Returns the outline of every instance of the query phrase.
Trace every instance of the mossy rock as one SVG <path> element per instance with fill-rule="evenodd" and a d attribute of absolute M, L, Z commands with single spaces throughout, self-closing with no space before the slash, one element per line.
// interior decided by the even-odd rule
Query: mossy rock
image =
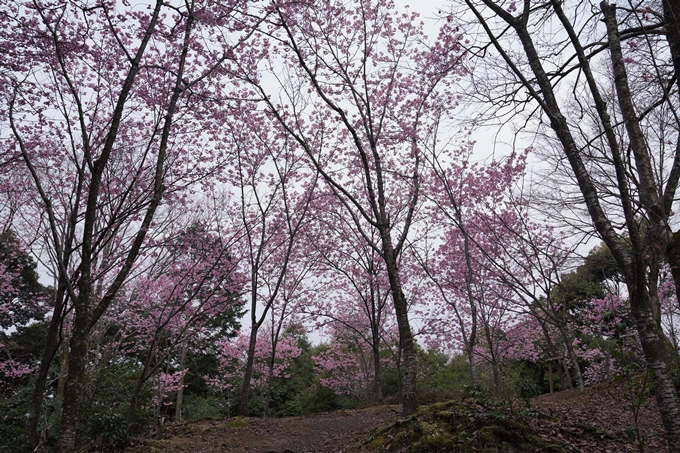
<path fill-rule="evenodd" d="M 161 440 L 157 439 L 152 439 L 148 440 L 143 440 L 141 448 L 138 450 L 142 453 L 171 453 L 177 451 L 177 447 L 178 446 L 174 445 L 173 439 L 165 439 Z"/>
<path fill-rule="evenodd" d="M 524 433 L 513 430 L 501 425 L 490 425 L 482 428 L 478 433 L 479 439 L 483 447 L 491 445 L 507 444 L 518 447 L 525 443 L 526 439 L 525 438 Z"/>
<path fill-rule="evenodd" d="M 455 401 L 447 401 L 434 404 L 427 406 L 421 406 L 419 409 L 424 413 L 430 413 L 430 414 L 444 411 L 447 412 L 455 412 L 459 413 L 467 410 L 464 406 L 460 404 Z"/>
<path fill-rule="evenodd" d="M 373 440 L 366 444 L 366 448 L 370 451 L 374 451 L 380 449 L 383 445 L 387 439 L 387 438 L 386 434 L 382 433 L 384 434 L 375 436 Z"/>
<path fill-rule="evenodd" d="M 434 411 L 433 416 L 439 420 L 451 423 L 455 420 L 457 414 L 453 411 L 449 410 L 440 410 L 435 412 Z"/>
<path fill-rule="evenodd" d="M 409 448 L 409 453 L 428 453 L 449 452 L 455 447 L 456 443 L 450 434 L 442 433 L 438 433 L 436 434 L 428 435 L 423 437 Z"/>
<path fill-rule="evenodd" d="M 435 426 L 431 424 L 424 421 L 419 422 L 412 423 L 412 430 L 413 434 L 412 437 L 416 440 L 431 433 L 435 430 Z"/>
<path fill-rule="evenodd" d="M 249 425 L 249 418 L 245 417 L 238 416 L 228 420 L 226 424 L 227 428 L 235 428 L 247 426 Z"/>
<path fill-rule="evenodd" d="M 491 425 L 499 426 L 517 433 L 528 434 L 529 428 L 524 424 L 514 420 L 503 418 L 496 418 L 491 421 Z"/>
<path fill-rule="evenodd" d="M 474 451 L 488 452 L 517 453 L 539 448 L 546 452 L 564 453 L 564 448 L 555 444 L 549 444 L 534 434 L 518 415 L 499 406 L 471 399 L 471 400 L 442 402 L 427 406 L 421 406 L 415 416 L 399 420 L 377 429 L 372 436 L 358 445 L 355 451 L 367 451 L 383 453 L 441 453 Z"/>

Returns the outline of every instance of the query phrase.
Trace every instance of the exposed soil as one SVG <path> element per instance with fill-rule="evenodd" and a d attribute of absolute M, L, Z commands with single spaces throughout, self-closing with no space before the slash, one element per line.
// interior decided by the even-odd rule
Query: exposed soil
<path fill-rule="evenodd" d="M 549 452 L 610 453 L 639 451 L 637 446 L 626 433 L 626 429 L 634 425 L 623 384 L 610 382 L 587 388 L 583 395 L 575 390 L 543 395 L 533 400 L 530 407 L 512 406 L 468 398 L 422 407 L 417 416 L 405 418 L 399 416 L 398 406 L 383 406 L 353 411 L 349 410 L 280 419 L 235 418 L 227 420 L 204 420 L 169 424 L 135 441 L 122 452 L 129 453 L 148 453 L 159 452 L 228 453 L 383 452 L 419 452 L 440 451 Z M 662 452 L 667 450 L 659 415 L 653 398 L 647 398 L 640 410 L 640 428 L 645 440 L 645 452 Z"/>
<path fill-rule="evenodd" d="M 374 429 L 394 420 L 398 415 L 398 406 L 380 406 L 361 410 L 345 410 L 326 413 L 266 420 L 254 418 L 237 418 L 226 420 L 204 420 L 170 424 L 150 436 L 133 441 L 133 445 L 123 451 L 126 453 L 178 452 L 209 453 L 303 453 L 309 452 L 328 453 L 343 452 L 358 442 Z"/>
<path fill-rule="evenodd" d="M 612 452 L 629 451 L 637 451 L 633 446 L 626 433 L 626 429 L 635 425 L 632 411 L 629 407 L 631 403 L 624 384 L 610 381 L 587 388 L 582 395 L 576 390 L 571 390 L 542 395 L 532 401 L 532 405 L 542 413 L 557 420 L 555 424 L 555 431 L 559 433 L 559 424 L 566 423 L 578 426 L 589 426 L 594 428 L 610 439 L 606 450 L 587 449 L 583 451 L 608 451 Z M 655 400 L 651 395 L 643 400 L 638 418 L 639 428 L 644 439 L 646 452 L 663 452 L 667 450 L 662 423 Z"/>

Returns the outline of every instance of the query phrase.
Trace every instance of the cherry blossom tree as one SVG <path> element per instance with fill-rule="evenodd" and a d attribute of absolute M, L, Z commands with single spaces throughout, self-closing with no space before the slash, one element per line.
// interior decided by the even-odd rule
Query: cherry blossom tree
<path fill-rule="evenodd" d="M 135 278 L 128 288 L 130 300 L 120 306 L 121 312 L 111 314 L 110 321 L 118 326 L 121 354 L 135 353 L 142 361 L 143 367 L 135 386 L 126 417 L 127 424 L 131 422 L 136 407 L 139 394 L 146 382 L 151 378 L 157 379 L 158 372 L 166 366 L 170 359 L 176 357 L 178 348 L 186 348 L 188 342 L 202 336 L 202 331 L 211 329 L 210 319 L 231 311 L 236 311 L 241 304 L 238 297 L 243 280 L 236 272 L 236 266 L 229 252 L 231 244 L 223 244 L 221 238 L 207 231 L 199 223 L 194 225 L 174 238 L 164 241 L 165 256 L 159 257 L 146 273 Z M 184 365 L 180 362 L 180 372 L 186 372 Z"/>
<path fill-rule="evenodd" d="M 277 351 L 274 355 L 270 339 L 269 326 L 265 325 L 263 329 L 259 330 L 260 337 L 255 343 L 256 347 L 254 355 L 250 353 L 251 333 L 243 330 L 234 340 L 220 341 L 217 345 L 220 373 L 216 376 L 204 376 L 210 386 L 220 391 L 239 392 L 239 381 L 245 378 L 247 366 L 251 368 L 250 378 L 252 387 L 262 395 L 263 403 L 269 384 L 270 374 L 275 377 L 284 378 L 291 377 L 285 372 L 294 359 L 300 355 L 301 350 L 296 343 L 296 339 L 292 336 L 285 336 L 278 340 Z M 275 355 L 274 366 L 269 368 Z"/>
<path fill-rule="evenodd" d="M 605 1 L 600 4 L 600 10 L 592 13 L 587 4 L 568 4 L 555 0 L 539 5 L 528 2 L 480 0 L 465 0 L 452 5 L 475 18 L 468 28 L 469 33 L 480 32 L 471 39 L 472 52 L 484 53 L 485 61 L 478 60 L 485 79 L 480 86 L 480 97 L 496 100 L 495 110 L 537 112 L 537 131 L 553 138 L 559 147 L 563 165 L 570 170 L 578 198 L 586 209 L 591 226 L 612 252 L 627 286 L 632 311 L 648 366 L 652 372 L 653 389 L 662 417 L 670 451 L 680 451 L 680 404 L 672 376 L 678 359 L 661 328 L 658 289 L 660 267 L 664 259 L 674 269 L 680 269 L 671 215 L 680 173 L 680 143 L 677 139 L 678 73 L 680 69 L 680 26 L 677 1 L 644 2 L 619 8 Z M 662 117 L 671 136 L 662 138 L 649 120 Z M 577 100 L 577 108 L 565 108 L 566 103 L 560 99 L 568 93 Z M 613 80 L 613 102 L 606 96 L 607 80 Z M 639 80 L 638 90 L 630 89 Z M 680 284 L 679 272 L 673 279 Z"/>
<path fill-rule="evenodd" d="M 226 177 L 237 193 L 233 204 L 234 212 L 239 212 L 239 221 L 244 232 L 240 250 L 236 251 L 249 278 L 250 342 L 247 349 L 248 357 L 245 368 L 239 410 L 240 415 L 247 415 L 249 390 L 257 348 L 258 331 L 282 295 L 286 296 L 279 306 L 281 321 L 285 314 L 284 306 L 298 284 L 287 284 L 298 279 L 291 274 L 296 270 L 291 265 L 292 260 L 301 256 L 295 252 L 300 245 L 300 232 L 304 227 L 318 177 L 296 152 L 296 144 L 274 128 L 267 128 L 267 121 L 260 112 L 250 110 L 243 117 L 244 121 L 235 122 L 225 127 L 225 132 L 229 134 L 236 145 L 234 150 L 236 166 L 228 171 Z M 272 342 L 275 354 L 277 341 L 275 337 Z"/>
<path fill-rule="evenodd" d="M 558 296 L 559 290 L 563 283 L 563 272 L 568 267 L 573 250 L 554 229 L 546 223 L 533 221 L 529 216 L 525 204 L 516 202 L 513 207 L 501 213 L 494 213 L 486 218 L 486 222 L 494 224 L 495 228 L 488 229 L 495 238 L 496 242 L 503 244 L 504 252 L 496 256 L 490 265 L 496 270 L 496 279 L 512 291 L 514 295 L 514 302 L 520 311 L 530 314 L 538 319 L 548 336 L 547 325 L 554 327 L 567 353 L 579 390 L 584 391 L 584 382 L 577 354 L 574 348 L 574 331 L 571 318 L 571 302 Z"/>
<path fill-rule="evenodd" d="M 322 386 L 332 389 L 336 394 L 354 397 L 365 402 L 372 400 L 371 391 L 375 384 L 375 369 L 375 347 L 371 342 L 370 332 L 358 330 L 363 322 L 363 317 L 357 313 L 354 320 L 347 318 L 329 323 L 325 329 L 330 339 L 326 347 L 313 357 L 315 367 L 320 374 L 320 382 Z M 387 338 L 380 344 L 384 347 L 379 351 L 378 358 L 385 365 L 396 365 L 392 360 L 380 357 L 380 352 L 384 352 L 389 345 L 390 340 L 396 340 L 396 335 L 391 338 Z"/>
<path fill-rule="evenodd" d="M 493 263 L 499 253 L 503 253 L 503 237 L 490 232 L 498 226 L 483 220 L 491 213 L 504 209 L 513 188 L 525 170 L 526 153 L 519 155 L 513 154 L 504 159 L 484 164 L 472 162 L 474 142 L 458 147 L 441 147 L 438 141 L 432 141 L 426 148 L 425 156 L 431 170 L 426 195 L 430 203 L 431 221 L 425 230 L 419 244 L 414 242 L 412 247 L 423 272 L 427 275 L 436 297 L 434 303 L 438 311 L 443 310 L 446 314 L 440 315 L 435 313 L 434 319 L 438 319 L 438 331 L 457 343 L 448 346 L 463 349 L 467 356 L 473 388 L 479 386 L 475 352 L 480 326 L 486 336 L 486 342 L 492 357 L 495 342 L 491 341 L 492 324 L 502 321 L 497 311 L 507 298 L 500 295 L 503 291 L 500 286 L 492 284 L 495 279 Z M 496 390 L 500 390 L 500 376 L 498 372 L 497 361 L 493 359 Z M 448 321 L 449 317 L 455 319 L 459 330 L 453 336 Z M 495 286 L 496 291 L 489 291 L 489 285 Z M 489 317 L 495 312 L 495 322 Z"/>
<path fill-rule="evenodd" d="M 464 256 L 465 265 L 455 265 L 461 255 L 461 250 L 449 234 L 447 239 L 431 258 L 427 245 L 417 252 L 419 262 L 423 271 L 428 277 L 432 287 L 434 309 L 429 314 L 431 329 L 429 342 L 433 341 L 432 336 L 438 337 L 437 342 L 445 341 L 448 348 L 458 348 L 465 351 L 470 371 L 471 385 L 475 388 L 479 388 L 479 380 L 475 350 L 479 322 L 478 313 L 479 301 L 474 290 L 472 277 L 475 272 L 472 262 L 469 240 L 463 242 L 464 247 L 467 252 Z M 452 328 L 452 318 L 456 323 L 456 329 Z"/>
<path fill-rule="evenodd" d="M 389 304 L 390 288 L 384 264 L 379 255 L 356 229 L 352 220 L 345 218 L 343 208 L 331 193 L 317 196 L 315 205 L 319 208 L 314 214 L 314 222 L 316 226 L 309 236 L 310 252 L 320 257 L 318 263 L 312 271 L 318 280 L 317 286 L 321 289 L 318 296 L 308 301 L 301 308 L 302 312 L 309 316 L 318 328 L 344 329 L 350 331 L 365 344 L 369 345 L 372 351 L 372 361 L 374 398 L 378 401 L 382 401 L 381 355 L 383 337 L 393 320 L 393 312 Z M 313 236 L 323 231 L 323 239 Z"/>
<path fill-rule="evenodd" d="M 317 260 L 312 256 L 306 254 L 307 248 L 300 246 L 295 248 L 294 255 L 288 265 L 281 288 L 279 296 L 274 302 L 269 312 L 268 331 L 269 337 L 268 341 L 271 346 L 271 355 L 268 362 L 266 392 L 263 403 L 263 417 L 268 418 L 271 399 L 271 393 L 274 381 L 276 364 L 278 359 L 278 346 L 285 333 L 289 334 L 294 331 L 305 332 L 305 327 L 295 318 L 303 312 L 302 308 L 311 300 L 318 298 L 316 282 L 310 278 L 311 271 L 317 264 Z"/>
<path fill-rule="evenodd" d="M 36 386 L 34 402 L 41 400 L 47 368 L 56 348 L 60 322 L 65 309 L 73 309 L 74 317 L 69 343 L 68 377 L 64 395 L 58 451 L 74 450 L 89 333 L 113 301 L 133 269 L 162 202 L 181 202 L 184 189 L 218 167 L 222 150 L 210 141 L 205 116 L 217 101 L 225 109 L 229 101 L 216 99 L 213 74 L 224 65 L 243 32 L 233 31 L 234 42 L 213 31 L 215 26 L 227 26 L 237 13 L 238 2 L 202 4 L 191 1 L 171 3 L 158 1 L 148 6 L 107 2 L 94 4 L 76 1 L 54 4 L 37 1 L 25 3 L 6 0 L 1 7 L 3 33 L 2 107 L 4 124 L 11 133 L 6 149 L 23 162 L 24 173 L 30 177 L 35 223 L 43 225 L 54 273 L 58 278 L 57 299 L 39 376 L 43 382 Z M 38 417 L 35 405 L 29 423 L 29 438 L 33 440 Z"/>
<path fill-rule="evenodd" d="M 260 28 L 261 34 L 248 52 L 238 56 L 242 71 L 239 77 L 251 86 L 271 120 L 279 124 L 306 155 L 354 221 L 356 227 L 385 262 L 399 328 L 404 357 L 403 413 L 410 414 L 416 411 L 415 377 L 416 357 L 408 316 L 407 302 L 402 289 L 398 260 L 418 206 L 421 165 L 420 146 L 431 134 L 431 114 L 440 114 L 453 107 L 455 100 L 446 89 L 445 78 L 462 71 L 458 34 L 445 23 L 437 40 L 429 44 L 416 14 L 397 14 L 390 3 L 382 1 L 329 1 L 321 5 L 296 2 L 276 2 L 268 7 L 269 17 Z M 264 45 L 268 50 L 268 60 L 257 65 L 252 61 Z"/>

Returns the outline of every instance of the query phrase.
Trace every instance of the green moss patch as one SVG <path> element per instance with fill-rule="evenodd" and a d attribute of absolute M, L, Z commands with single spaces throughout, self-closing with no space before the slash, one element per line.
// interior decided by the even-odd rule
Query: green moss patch
<path fill-rule="evenodd" d="M 421 407 L 415 416 L 398 420 L 391 424 L 378 429 L 354 450 L 380 453 L 391 452 L 400 453 L 499 452 L 513 452 L 536 451 L 559 453 L 567 451 L 560 446 L 547 442 L 533 433 L 525 418 L 509 407 L 501 407 L 468 398 L 464 400 L 444 402 Z"/>
<path fill-rule="evenodd" d="M 235 428 L 239 427 L 248 426 L 249 422 L 248 418 L 238 416 L 240 417 L 235 417 L 227 421 L 226 426 L 230 428 Z"/>

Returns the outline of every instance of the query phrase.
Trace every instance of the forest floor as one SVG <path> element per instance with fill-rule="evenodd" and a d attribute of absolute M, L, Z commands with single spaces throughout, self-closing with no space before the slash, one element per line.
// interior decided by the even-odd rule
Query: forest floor
<path fill-rule="evenodd" d="M 629 404 L 623 383 L 608 382 L 587 388 L 582 394 L 575 390 L 546 394 L 532 400 L 530 406 L 501 404 L 488 399 L 462 398 L 422 406 L 417 415 L 412 417 L 400 417 L 397 406 L 379 406 L 358 410 L 348 410 L 279 419 L 234 418 L 227 420 L 206 420 L 172 423 L 137 439 L 121 452 L 128 453 L 182 452 L 203 453 L 267 453 L 404 452 L 423 453 L 440 451 L 445 452 L 549 452 L 612 453 L 641 451 L 626 433 L 627 428 L 634 425 L 632 411 L 625 406 Z M 645 438 L 645 452 L 660 452 L 667 451 L 661 423 L 654 399 L 650 397 L 640 407 L 640 431 Z"/>

